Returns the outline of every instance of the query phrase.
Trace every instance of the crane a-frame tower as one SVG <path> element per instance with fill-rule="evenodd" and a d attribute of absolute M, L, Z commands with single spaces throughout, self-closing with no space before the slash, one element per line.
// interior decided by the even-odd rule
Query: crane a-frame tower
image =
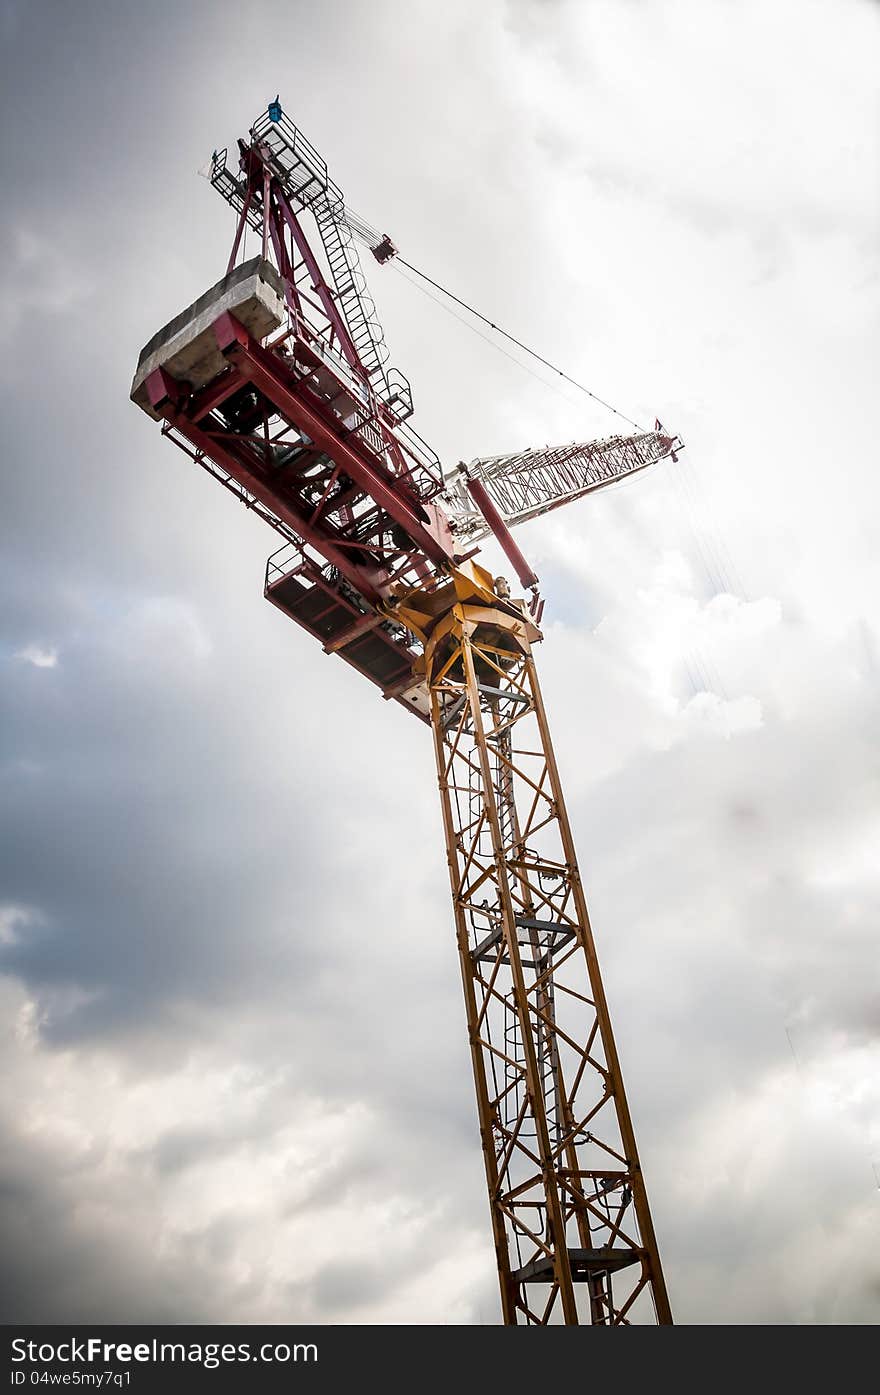
<path fill-rule="evenodd" d="M 534 662 L 541 612 L 536 579 L 509 528 L 671 455 L 679 442 L 661 431 L 474 461 L 449 472 L 410 426 L 412 395 L 406 378 L 391 366 L 351 231 L 360 228 L 321 158 L 275 102 L 238 144 L 238 160 L 214 153 L 210 181 L 236 212 L 235 236 L 225 276 L 149 341 L 140 356 L 131 396 L 192 459 L 274 529 L 283 542 L 267 563 L 264 594 L 275 606 L 432 729 L 503 1317 L 506 1324 L 671 1322 L 670 1307 L 563 793 Z M 500 543 L 530 600 L 519 599 L 474 560 L 478 542 L 491 531 Z M 380 263 L 397 252 L 386 235 L 368 242 Z M 258 255 L 239 261 L 248 228 L 258 241 Z"/>

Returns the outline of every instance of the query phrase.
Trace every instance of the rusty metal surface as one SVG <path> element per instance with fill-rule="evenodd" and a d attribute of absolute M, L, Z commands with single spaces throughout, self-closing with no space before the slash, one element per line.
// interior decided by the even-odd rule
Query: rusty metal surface
<path fill-rule="evenodd" d="M 502 1306 L 505 1323 L 624 1325 L 634 1322 L 672 1322 L 658 1250 L 560 782 L 530 647 L 516 618 L 482 624 L 480 607 L 456 604 L 451 625 L 438 623 L 426 650 L 438 776 Z"/>

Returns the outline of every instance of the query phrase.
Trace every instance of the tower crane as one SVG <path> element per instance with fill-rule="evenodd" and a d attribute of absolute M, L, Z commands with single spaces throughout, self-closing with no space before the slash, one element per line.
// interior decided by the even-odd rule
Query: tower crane
<path fill-rule="evenodd" d="M 673 1321 L 563 792 L 534 661 L 542 609 L 535 575 L 510 529 L 671 455 L 682 444 L 663 430 L 475 460 L 447 470 L 411 426 L 412 394 L 408 380 L 391 364 L 355 244 L 365 239 L 379 263 L 398 252 L 387 235 L 367 236 L 316 151 L 275 101 L 238 143 L 237 158 L 215 151 L 209 180 L 236 214 L 232 249 L 223 278 L 149 340 L 140 355 L 130 395 L 169 439 L 273 529 L 282 542 L 266 563 L 266 599 L 432 731 L 503 1321 L 507 1324 L 622 1324 Z M 479 542 L 491 533 L 501 545 L 529 599 L 521 599 L 475 560 Z M 247 229 L 257 236 L 258 254 L 239 261 Z"/>

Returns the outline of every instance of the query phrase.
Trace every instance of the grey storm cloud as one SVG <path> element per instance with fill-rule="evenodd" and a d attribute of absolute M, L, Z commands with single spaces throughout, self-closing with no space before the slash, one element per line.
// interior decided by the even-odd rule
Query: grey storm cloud
<path fill-rule="evenodd" d="M 536 3 L 339 5 L 7 3 L 3 8 L 0 372 L 4 430 L 0 572 L 0 1310 L 14 1321 L 497 1321 L 498 1304 L 429 735 L 260 599 L 272 534 L 220 491 L 127 402 L 140 345 L 223 272 L 232 235 L 228 211 L 197 171 L 279 91 L 358 211 L 390 233 L 416 263 L 643 421 L 659 413 L 688 443 L 681 461 L 531 526 L 522 538 L 549 595 L 541 666 L 675 1311 L 681 1322 L 876 1322 L 880 1123 L 877 954 L 877 489 L 868 450 L 880 287 L 875 77 L 880 17 L 867 3 L 723 6 Z M 369 271 L 395 362 L 414 380 L 417 427 L 447 460 L 615 431 L 595 404 L 493 352 L 392 269 Z"/>

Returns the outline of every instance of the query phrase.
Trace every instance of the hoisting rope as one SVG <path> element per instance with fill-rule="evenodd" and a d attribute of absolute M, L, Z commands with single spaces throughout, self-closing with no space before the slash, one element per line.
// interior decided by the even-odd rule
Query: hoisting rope
<path fill-rule="evenodd" d="M 573 378 L 483 314 L 398 254 L 396 261 L 432 286 L 442 294 L 554 373 L 641 433 L 644 428 L 584 385 Z"/>
<path fill-rule="evenodd" d="M 379 233 L 351 210 L 346 209 L 345 216 L 351 231 L 373 252 L 385 245 L 394 249 L 380 259 L 406 268 L 475 318 L 601 406 L 641 433 L 645 431 L 641 425 L 572 377 L 458 296 L 402 257 L 387 237 Z"/>
<path fill-rule="evenodd" d="M 408 284 L 493 349 L 545 387 L 555 392 L 568 402 L 573 403 L 574 399 L 564 388 L 532 367 L 519 356 L 507 350 L 491 335 L 486 333 L 470 320 L 396 264 L 392 262 L 392 268 Z"/>
<path fill-rule="evenodd" d="M 344 214 L 351 231 L 383 264 L 390 262 L 404 279 L 520 367 L 570 400 L 565 392 L 503 348 L 438 297 L 444 297 L 572 386 L 640 432 L 645 430 L 638 423 L 569 375 L 428 275 L 401 257 L 390 238 L 373 228 L 347 208 Z M 678 506 L 694 541 L 697 555 L 711 590 L 739 596 L 744 602 L 748 598 L 737 570 L 723 540 L 711 530 L 700 526 L 697 516 L 699 490 L 697 480 L 686 474 L 673 454 L 671 476 L 666 483 L 676 491 Z M 682 658 L 692 693 L 717 691 L 726 702 L 728 696 L 714 662 L 698 645 Z M 414 281 L 401 267 L 420 279 Z M 427 286 L 433 287 L 440 295 L 434 296 Z M 727 565 L 722 555 L 722 547 L 727 555 Z"/>
<path fill-rule="evenodd" d="M 672 480 L 685 521 L 692 535 L 699 559 L 710 587 L 714 590 L 747 599 L 746 590 L 722 537 L 709 525 L 697 521 L 700 510 L 698 481 L 682 469 L 682 464 L 673 457 Z M 390 261 L 392 266 L 405 267 L 476 318 L 520 348 L 565 380 L 642 433 L 644 428 L 542 357 L 397 254 Z M 443 302 L 402 272 L 403 277 L 442 307 Z M 369 238 L 364 233 L 358 232 L 365 242 L 378 244 L 381 236 L 377 233 Z M 526 371 L 531 372 L 521 361 L 496 345 L 499 350 Z M 491 339 L 471 325 L 473 331 L 492 344 Z M 556 386 L 536 373 L 537 379 L 550 387 Z M 723 685 L 716 672 L 715 685 L 724 693 Z M 468 322 L 449 308 L 450 313 L 463 324 Z M 710 690 L 713 685 L 701 674 L 706 688 Z"/>

